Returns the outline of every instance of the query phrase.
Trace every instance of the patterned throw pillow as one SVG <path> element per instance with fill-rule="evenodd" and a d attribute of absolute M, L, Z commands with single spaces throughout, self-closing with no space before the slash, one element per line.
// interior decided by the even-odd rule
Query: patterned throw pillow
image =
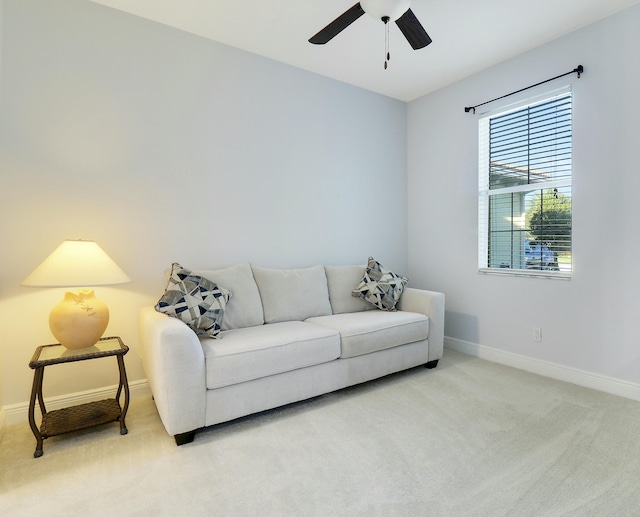
<path fill-rule="evenodd" d="M 352 291 L 352 296 L 361 298 L 372 304 L 380 310 L 389 311 L 396 311 L 395 307 L 409 279 L 397 275 L 386 269 L 379 263 L 370 257 L 362 280 L 356 289 Z"/>
<path fill-rule="evenodd" d="M 157 311 L 182 320 L 199 335 L 220 338 L 221 323 L 226 305 L 231 295 L 231 291 L 220 286 L 205 278 L 192 274 L 190 270 L 185 269 L 177 263 L 173 263 L 171 272 L 165 292 L 155 307 Z"/>

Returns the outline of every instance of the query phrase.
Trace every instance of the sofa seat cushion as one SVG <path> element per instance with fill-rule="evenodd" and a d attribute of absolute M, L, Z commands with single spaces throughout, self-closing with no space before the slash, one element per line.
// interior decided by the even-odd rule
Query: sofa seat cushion
<path fill-rule="evenodd" d="M 391 312 L 374 310 L 354 313 L 346 313 L 320 317 L 311 317 L 305 322 L 339 331 L 341 338 L 341 358 L 353 357 L 426 339 L 429 332 L 429 318 L 423 314 L 404 311 Z"/>
<path fill-rule="evenodd" d="M 208 389 L 218 388 L 335 360 L 340 357 L 340 335 L 335 329 L 314 325 L 299 321 L 290 321 L 223 331 L 223 338 L 218 340 L 209 338 L 201 340 L 206 361 L 206 384 Z"/>

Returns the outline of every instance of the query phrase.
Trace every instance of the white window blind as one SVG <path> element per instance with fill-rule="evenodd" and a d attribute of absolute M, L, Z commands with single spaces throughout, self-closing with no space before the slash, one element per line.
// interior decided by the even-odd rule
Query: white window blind
<path fill-rule="evenodd" d="M 485 271 L 564 277 L 570 276 L 572 266 L 572 220 L 571 211 L 572 149 L 572 96 L 570 91 L 564 91 L 533 103 L 482 117 L 479 126 L 479 269 Z"/>

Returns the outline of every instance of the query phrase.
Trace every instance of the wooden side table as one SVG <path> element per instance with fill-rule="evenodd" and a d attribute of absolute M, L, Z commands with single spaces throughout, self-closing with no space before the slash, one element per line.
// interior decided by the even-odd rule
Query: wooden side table
<path fill-rule="evenodd" d="M 91 347 L 75 350 L 67 349 L 59 344 L 38 346 L 28 366 L 35 370 L 29 408 L 29 423 L 37 442 L 34 458 L 43 456 L 43 440 L 49 437 L 96 426 L 115 421 L 120 421 L 120 435 L 127 434 L 125 419 L 129 403 L 129 389 L 123 356 L 130 350 L 119 337 L 107 337 L 101 339 Z M 44 370 L 46 366 L 100 358 L 116 356 L 119 369 L 119 383 L 115 398 L 96 401 L 47 412 L 42 393 Z M 36 424 L 34 414 L 37 397 L 42 416 L 40 429 Z M 124 405 L 120 406 L 120 399 L 124 392 Z"/>

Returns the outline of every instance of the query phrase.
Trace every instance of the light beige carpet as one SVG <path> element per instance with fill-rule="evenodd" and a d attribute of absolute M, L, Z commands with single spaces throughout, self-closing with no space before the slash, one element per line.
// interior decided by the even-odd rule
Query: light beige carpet
<path fill-rule="evenodd" d="M 33 459 L 35 441 L 27 424 L 8 427 L 0 444 L 0 516 L 134 515 L 139 516 L 417 516 L 640 516 L 640 403 L 559 382 L 446 350 L 444 359 L 436 370 L 419 368 L 322 397 L 198 432 L 194 443 L 178 448 L 164 430 L 150 398 L 133 401 L 127 420 L 130 434 L 121 437 L 116 422 L 90 431 L 44 440 L 44 457 Z"/>

